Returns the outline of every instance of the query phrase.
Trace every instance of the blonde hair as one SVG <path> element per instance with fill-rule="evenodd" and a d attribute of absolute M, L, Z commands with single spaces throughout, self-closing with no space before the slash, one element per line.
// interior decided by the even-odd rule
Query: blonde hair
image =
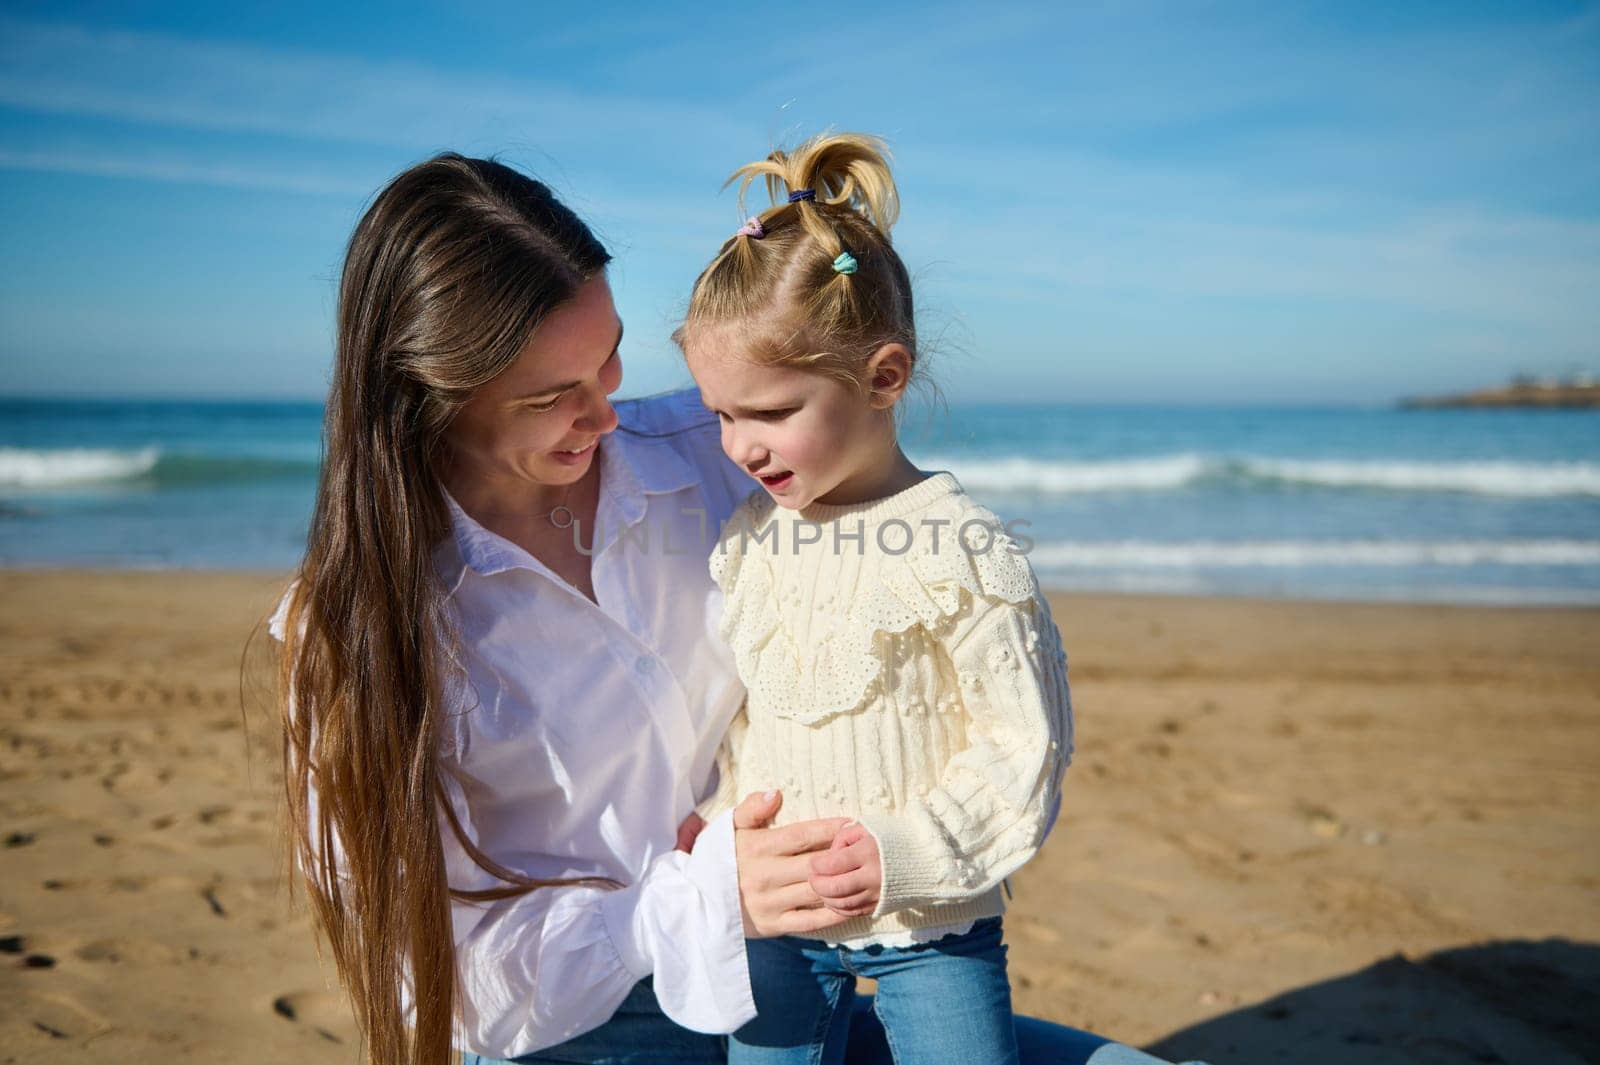
<path fill-rule="evenodd" d="M 735 170 L 725 185 L 739 182 L 739 211 L 743 214 L 749 185 L 762 178 L 773 205 L 756 216 L 764 234 L 759 238 L 741 233 L 729 238 L 695 282 L 685 320 L 674 336 L 680 346 L 700 327 L 734 324 L 741 330 L 741 355 L 763 364 L 793 366 L 833 376 L 860 388 L 865 361 L 884 344 L 901 343 L 917 357 L 914 306 L 909 276 L 889 237 L 898 216 L 899 200 L 883 140 L 857 132 L 814 136 L 790 151 L 779 150 Z M 855 260 L 855 272 L 841 272 L 834 265 L 843 252 Z M 788 202 L 788 194 L 810 189 L 815 198 Z"/>

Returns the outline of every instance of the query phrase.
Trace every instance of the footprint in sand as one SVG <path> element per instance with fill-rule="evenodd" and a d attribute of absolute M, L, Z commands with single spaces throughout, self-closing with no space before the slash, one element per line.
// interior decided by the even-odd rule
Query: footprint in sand
<path fill-rule="evenodd" d="M 181 950 L 155 940 L 133 937 L 115 937 L 92 941 L 77 948 L 73 953 L 76 958 L 83 961 L 106 964 L 118 964 L 123 962 L 165 964 L 177 963 L 185 960 L 185 954 Z"/>
<path fill-rule="evenodd" d="M 153 876 L 124 876 L 89 879 L 73 879 L 51 878 L 40 882 L 41 889 L 58 892 L 73 893 L 84 891 L 103 892 L 138 893 L 149 890 L 158 891 L 189 891 L 203 889 L 209 882 L 192 876 L 174 875 Z"/>
<path fill-rule="evenodd" d="M 336 1043 L 350 1043 L 354 1041 L 355 1030 L 352 1018 L 344 1001 L 331 993 L 319 991 L 300 991 L 280 995 L 271 1001 L 271 1010 L 284 1020 L 305 1026 L 323 1039 Z"/>
<path fill-rule="evenodd" d="M 55 1039 L 80 1039 L 97 1035 L 110 1030 L 110 1026 L 105 1017 L 86 1006 L 71 995 L 38 991 L 26 991 L 21 997 L 21 1015 L 29 1017 L 35 1028 Z"/>
<path fill-rule="evenodd" d="M 233 807 L 225 804 L 219 804 L 203 807 L 195 814 L 200 822 L 207 825 L 211 825 L 230 816 L 233 811 Z"/>

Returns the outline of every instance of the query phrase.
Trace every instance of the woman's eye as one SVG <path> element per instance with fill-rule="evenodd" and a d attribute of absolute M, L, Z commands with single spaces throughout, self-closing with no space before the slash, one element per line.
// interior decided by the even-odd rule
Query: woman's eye
<path fill-rule="evenodd" d="M 524 408 L 525 412 L 538 413 L 549 412 L 559 405 L 561 396 L 547 403 L 538 405 L 529 405 Z"/>

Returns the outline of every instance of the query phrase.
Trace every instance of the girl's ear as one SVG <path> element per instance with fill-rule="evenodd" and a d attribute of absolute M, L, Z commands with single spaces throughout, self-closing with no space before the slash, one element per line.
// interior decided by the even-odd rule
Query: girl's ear
<path fill-rule="evenodd" d="M 869 402 L 873 409 L 886 410 L 893 408 L 903 395 L 911 379 L 914 362 L 914 357 L 905 345 L 897 342 L 891 342 L 880 347 L 870 356 L 866 366 L 865 380 L 868 384 Z"/>

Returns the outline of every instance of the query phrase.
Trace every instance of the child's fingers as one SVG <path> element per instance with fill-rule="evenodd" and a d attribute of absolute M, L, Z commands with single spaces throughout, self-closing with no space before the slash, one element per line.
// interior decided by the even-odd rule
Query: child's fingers
<path fill-rule="evenodd" d="M 818 852 L 812 855 L 809 861 L 810 868 L 813 878 L 820 876 L 835 876 L 862 868 L 863 862 L 857 853 L 847 848 L 837 848 Z"/>
<path fill-rule="evenodd" d="M 859 868 L 843 874 L 834 876 L 811 876 L 809 883 L 816 894 L 831 905 L 834 900 L 846 899 L 873 890 L 876 886 L 876 879 L 869 870 Z"/>
<path fill-rule="evenodd" d="M 863 916 L 872 914 L 876 908 L 878 899 L 875 893 L 867 891 L 842 899 L 831 899 L 825 900 L 826 907 L 833 912 L 846 916 Z"/>
<path fill-rule="evenodd" d="M 870 834 L 858 822 L 851 822 L 837 833 L 832 844 L 832 848 L 841 848 L 851 846 Z"/>

